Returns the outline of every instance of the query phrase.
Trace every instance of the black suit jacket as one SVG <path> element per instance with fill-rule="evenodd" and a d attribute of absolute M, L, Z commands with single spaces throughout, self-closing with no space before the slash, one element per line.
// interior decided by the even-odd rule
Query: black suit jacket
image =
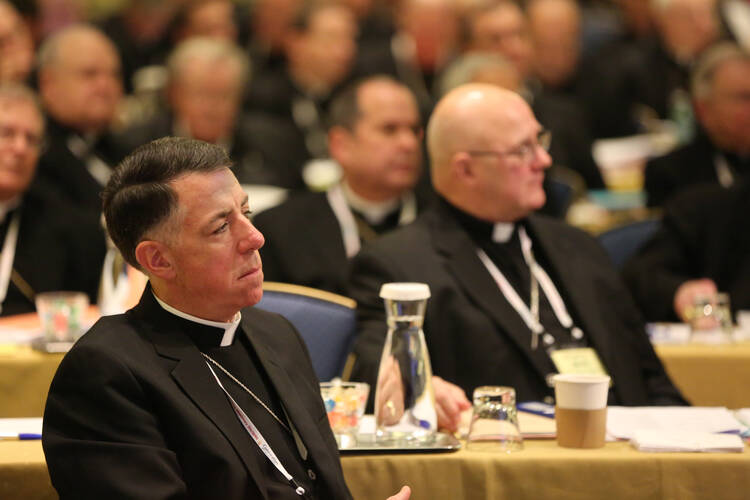
<path fill-rule="evenodd" d="M 519 401 L 540 400 L 553 394 L 544 378 L 555 369 L 543 349 L 531 350 L 529 329 L 507 301 L 478 257 L 476 246 L 445 204 L 437 204 L 414 223 L 366 246 L 353 260 L 350 295 L 358 302 L 359 332 L 354 349 L 357 359 L 351 379 L 374 382 L 386 332 L 383 304 L 377 293 L 383 282 L 423 282 L 429 284 L 431 292 L 425 316 L 424 331 L 434 373 L 460 386 L 469 394 L 479 385 L 506 385 L 515 387 Z M 564 224 L 542 216 L 529 216 L 527 226 L 534 243 L 535 254 L 559 289 L 574 320 L 581 327 L 614 381 L 614 403 L 629 405 L 680 404 L 684 401 L 669 379 L 648 340 L 639 313 L 602 248 L 589 236 Z"/>
<path fill-rule="evenodd" d="M 733 311 L 750 309 L 750 201 L 750 179 L 727 189 L 717 186 L 699 186 L 685 191 L 665 205 L 664 217 L 659 230 L 655 235 L 623 269 L 624 276 L 637 302 L 650 321 L 678 321 L 673 305 L 673 299 L 678 287 L 685 281 L 707 277 L 715 281 L 719 290 L 729 292 Z"/>
<path fill-rule="evenodd" d="M 663 205 L 670 198 L 684 189 L 694 185 L 703 183 L 718 184 L 718 179 L 715 164 L 715 156 L 718 152 L 704 132 L 700 130 L 693 140 L 687 144 L 665 155 L 651 160 L 647 163 L 645 171 L 644 188 L 647 194 L 647 204 L 654 207 Z"/>
<path fill-rule="evenodd" d="M 91 302 L 95 303 L 105 252 L 105 237 L 97 219 L 87 216 L 56 200 L 47 193 L 42 194 L 33 189 L 24 195 L 19 209 L 21 216 L 16 250 L 13 267 L 35 293 L 64 290 L 84 291 L 88 296 Z M 35 303 L 21 291 L 12 281 L 2 308 L 2 316 L 35 311 Z M 3 227 L 7 227 L 12 216 L 9 214 Z M 0 246 L 4 240 L 5 229 L 0 235 Z"/>
<path fill-rule="evenodd" d="M 81 209 L 97 215 L 102 211 L 100 194 L 103 187 L 89 172 L 84 161 L 76 156 L 68 147 L 68 139 L 74 132 L 68 128 L 48 117 L 46 139 L 48 144 L 39 159 L 35 184 L 45 189 L 58 193 L 64 201 Z M 112 167 L 125 155 L 111 135 L 105 133 L 96 143 L 93 150 L 104 163 Z"/>
<path fill-rule="evenodd" d="M 194 343 L 184 331 L 187 322 L 160 308 L 148 287 L 140 303 L 126 314 L 101 318 L 64 358 L 51 385 L 44 418 L 43 446 L 52 481 L 61 498 L 230 499 L 266 498 L 265 479 L 253 454 L 255 445 L 239 421 Z M 319 498 L 350 499 L 315 375 L 304 344 L 295 329 L 283 318 L 274 314 L 250 308 L 243 310 L 242 326 L 303 442 L 318 473 L 317 482 Z"/>
<path fill-rule="evenodd" d="M 263 264 L 264 277 L 266 280 L 293 283 L 330 291 L 341 294 L 345 292 L 347 272 L 349 261 L 346 255 L 340 227 L 338 221 L 329 204 L 325 193 L 307 193 L 292 197 L 281 205 L 258 214 L 253 220 L 254 225 L 263 233 L 266 242 L 260 251 Z"/>

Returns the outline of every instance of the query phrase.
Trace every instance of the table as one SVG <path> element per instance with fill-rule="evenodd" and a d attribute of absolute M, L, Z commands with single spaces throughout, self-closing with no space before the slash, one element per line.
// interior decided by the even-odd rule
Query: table
<path fill-rule="evenodd" d="M 690 500 L 694 499 L 735 500 L 746 499 L 750 486 L 750 453 L 719 454 L 677 453 L 652 454 L 637 452 L 624 442 L 610 443 L 600 450 L 571 450 L 559 448 L 554 441 L 526 441 L 524 451 L 509 455 L 460 450 L 456 453 L 344 456 L 342 462 L 347 482 L 356 500 L 384 500 L 406 483 L 413 488 L 412 499 L 523 500 L 571 499 L 586 500 L 651 500 Z M 0 498 L 7 500 L 43 500 L 56 498 L 48 477 L 40 441 L 0 441 Z"/>
<path fill-rule="evenodd" d="M 673 380 L 692 404 L 699 406 L 725 406 L 729 408 L 750 408 L 750 340 L 734 344 L 713 345 L 699 344 L 671 345 L 656 345 L 655 349 Z M 58 354 L 45 354 L 34 351 L 27 347 L 3 345 L 3 337 L 9 328 L 38 328 L 38 321 L 35 314 L 0 319 L 0 399 L 0 418 L 19 417 L 42 417 L 48 387 L 62 356 Z M 97 310 L 92 309 L 87 316 L 94 318 Z"/>
<path fill-rule="evenodd" d="M 654 347 L 673 381 L 691 403 L 700 406 L 725 406 L 729 408 L 750 408 L 750 341 L 732 344 L 710 345 L 703 344 L 659 345 Z"/>
<path fill-rule="evenodd" d="M 36 351 L 25 345 L 9 344 L 9 337 L 17 338 L 17 332 L 37 332 L 41 329 L 37 313 L 29 313 L 0 319 L 0 418 L 29 417 L 42 417 L 49 387 L 52 379 L 64 354 L 48 354 Z M 92 306 L 86 312 L 85 317 L 88 322 L 93 323 L 99 315 L 96 307 Z"/>

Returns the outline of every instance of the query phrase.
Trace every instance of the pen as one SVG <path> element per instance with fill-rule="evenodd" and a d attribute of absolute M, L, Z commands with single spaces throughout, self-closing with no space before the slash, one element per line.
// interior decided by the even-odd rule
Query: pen
<path fill-rule="evenodd" d="M 37 440 L 42 438 L 41 434 L 37 433 L 0 433 L 0 440 Z"/>
<path fill-rule="evenodd" d="M 43 435 L 36 433 L 19 433 L 18 435 L 18 439 L 21 440 L 34 440 L 41 439 Z"/>

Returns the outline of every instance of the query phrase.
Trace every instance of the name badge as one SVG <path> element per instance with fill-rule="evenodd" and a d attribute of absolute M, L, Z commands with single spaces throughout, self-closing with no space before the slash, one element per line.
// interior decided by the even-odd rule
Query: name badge
<path fill-rule="evenodd" d="M 580 374 L 603 375 L 608 375 L 595 350 L 589 347 L 583 347 L 579 348 L 566 348 L 554 350 L 549 353 L 552 360 L 559 374 Z"/>

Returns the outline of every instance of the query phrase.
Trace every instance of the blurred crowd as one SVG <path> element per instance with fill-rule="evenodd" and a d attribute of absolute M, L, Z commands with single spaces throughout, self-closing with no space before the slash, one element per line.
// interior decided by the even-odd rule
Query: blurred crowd
<path fill-rule="evenodd" d="M 737 18 L 749 15 L 732 0 L 293 0 L 130 0 L 105 9 L 79 0 L 0 0 L 0 86 L 28 86 L 39 96 L 27 110 L 32 122 L 43 113 L 31 140 L 18 141 L 17 163 L 28 171 L 23 180 L 0 178 L 1 205 L 30 192 L 54 205 L 55 215 L 68 214 L 78 228 L 100 226 L 100 194 L 115 165 L 137 146 L 163 136 L 185 136 L 220 145 L 230 153 L 237 178 L 243 185 L 276 187 L 295 198 L 299 192 L 324 191 L 345 178 L 353 189 L 358 175 L 383 175 L 364 159 L 386 154 L 386 147 L 347 143 L 340 129 L 352 126 L 333 117 L 331 111 L 341 92 L 366 78 L 377 77 L 403 110 L 414 106 L 415 116 L 404 118 L 412 135 L 401 141 L 412 172 L 405 184 L 382 187 L 377 193 L 401 199 L 408 190 L 421 202 L 431 196 L 427 155 L 423 154 L 421 124 L 425 124 L 437 100 L 451 89 L 469 82 L 491 83 L 517 92 L 528 102 L 541 125 L 551 132 L 550 154 L 553 164 L 546 179 L 547 203 L 540 211 L 564 218 L 571 194 L 560 194 L 554 183 L 562 183 L 576 193 L 607 187 L 592 150 L 594 140 L 666 132 L 673 138 L 669 154 L 650 160 L 644 171 L 648 206 L 659 207 L 690 185 L 707 182 L 729 188 L 750 170 L 750 39 Z M 4 149 L 11 143 L 7 99 L 0 91 L 0 143 Z M 107 252 L 103 233 L 92 256 L 95 260 Z M 344 192 L 350 205 L 358 193 Z M 396 217 L 390 227 L 409 221 Z M 40 290 L 63 283 L 39 285 Z M 367 213 L 367 199 L 359 203 Z"/>

